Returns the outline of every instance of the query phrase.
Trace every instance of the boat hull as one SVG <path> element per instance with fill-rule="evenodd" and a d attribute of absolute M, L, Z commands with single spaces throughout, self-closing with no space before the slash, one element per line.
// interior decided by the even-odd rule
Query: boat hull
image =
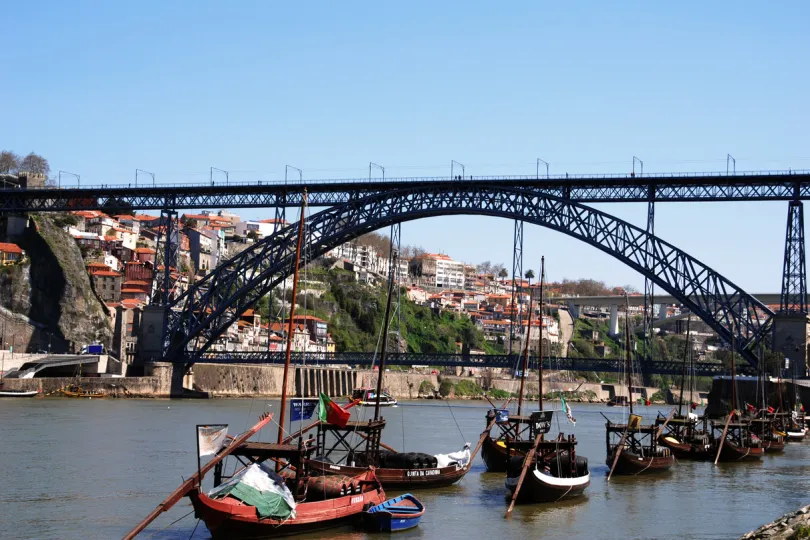
<path fill-rule="evenodd" d="M 376 468 L 374 472 L 384 488 L 389 489 L 427 489 L 445 487 L 452 485 L 461 480 L 469 470 L 469 465 L 465 467 L 457 467 L 453 465 L 448 467 L 423 469 L 406 469 Z M 337 465 L 318 460 L 310 460 L 308 464 L 313 475 L 336 475 L 357 476 L 367 472 L 367 468 L 354 467 L 343 465 Z"/>
<path fill-rule="evenodd" d="M 521 503 L 552 503 L 581 496 L 590 483 L 590 473 L 583 476 L 570 478 L 558 478 L 543 473 L 535 469 L 530 469 L 526 474 L 516 502 Z M 515 492 L 519 477 L 506 477 L 506 487 L 511 494 Z"/>
<path fill-rule="evenodd" d="M 776 441 L 762 440 L 762 447 L 766 453 L 773 453 L 780 452 L 784 451 L 785 446 L 785 442 L 781 441 Z"/>
<path fill-rule="evenodd" d="M 806 435 L 806 431 L 786 431 L 786 439 L 789 441 L 795 442 L 804 440 Z"/>
<path fill-rule="evenodd" d="M 18 391 L 4 390 L 0 392 L 0 398 L 29 398 L 34 397 L 38 395 L 38 391 Z"/>
<path fill-rule="evenodd" d="M 641 457 L 634 453 L 625 450 L 620 455 L 613 472 L 614 475 L 628 475 L 655 474 L 668 471 L 674 464 L 675 459 L 673 455 L 661 457 L 657 456 L 648 458 Z M 610 468 L 613 464 L 615 453 L 608 454 L 607 464 Z"/>
<path fill-rule="evenodd" d="M 323 530 L 357 523 L 364 509 L 379 504 L 386 498 L 382 488 L 359 494 L 349 495 L 324 501 L 298 503 L 296 510 L 296 517 L 284 520 L 271 518 L 259 519 L 254 507 L 243 505 L 232 499 L 213 500 L 196 489 L 189 494 L 197 518 L 202 519 L 214 539 L 243 540 L 249 539 L 254 540 L 275 538 Z"/>
<path fill-rule="evenodd" d="M 761 459 L 764 453 L 764 449 L 760 447 L 753 447 L 743 448 L 727 440 L 723 445 L 717 461 L 724 462 L 755 461 Z"/>
<path fill-rule="evenodd" d="M 505 472 L 507 469 L 507 451 L 505 446 L 498 445 L 496 440 L 491 437 L 487 437 L 484 441 L 481 447 L 481 455 L 488 472 Z M 510 457 L 518 456 L 523 454 L 513 449 L 510 453 Z"/>
<path fill-rule="evenodd" d="M 671 454 L 677 459 L 687 459 L 691 460 L 704 461 L 713 459 L 710 445 L 700 445 L 689 443 L 676 442 L 669 437 L 660 437 L 659 443 L 670 450 Z"/>
<path fill-rule="evenodd" d="M 365 531 L 374 532 L 394 532 L 406 530 L 417 527 L 424 513 L 424 506 L 411 495 L 407 494 L 382 504 L 378 507 L 369 509 L 363 513 L 363 523 Z"/>

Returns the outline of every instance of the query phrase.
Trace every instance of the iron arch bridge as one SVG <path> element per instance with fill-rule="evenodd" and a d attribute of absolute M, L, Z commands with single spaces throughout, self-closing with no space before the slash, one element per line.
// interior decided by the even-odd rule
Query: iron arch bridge
<path fill-rule="evenodd" d="M 475 186 L 445 184 L 432 187 L 401 188 L 352 200 L 312 215 L 306 224 L 307 255 L 314 258 L 362 234 L 396 223 L 434 216 L 467 214 L 500 217 L 546 227 L 585 242 L 611 255 L 650 279 L 681 302 L 727 341 L 734 337 L 735 348 L 754 366 L 757 362 L 751 347 L 766 336 L 774 314 L 765 305 L 720 274 L 678 248 L 634 225 L 587 206 L 546 193 L 539 193 L 501 185 Z M 267 237 L 221 265 L 168 304 L 164 313 L 163 360 L 191 364 L 202 358 L 215 340 L 249 308 L 290 274 L 295 256 L 298 224 L 293 224 Z"/>

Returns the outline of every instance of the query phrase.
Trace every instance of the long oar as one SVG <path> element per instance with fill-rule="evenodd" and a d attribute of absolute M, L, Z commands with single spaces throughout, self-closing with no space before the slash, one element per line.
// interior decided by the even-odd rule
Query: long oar
<path fill-rule="evenodd" d="M 667 416 L 665 421 L 656 433 L 655 438 L 655 440 L 658 440 L 661 436 L 662 435 L 664 430 L 670 421 L 674 416 L 677 410 L 673 408 L 673 409 L 668 416 Z"/>
<path fill-rule="evenodd" d="M 472 453 L 469 461 L 467 466 L 471 466 L 472 462 L 482 446 L 484 441 L 490 434 L 490 432 L 497 419 L 493 418 L 487 427 L 485 431 L 482 432 L 481 436 L 477 445 Z"/>
<path fill-rule="evenodd" d="M 537 447 L 544 434 L 539 433 L 536 437 L 532 447 L 525 457 L 522 470 L 517 485 L 513 494 L 512 499 L 504 517 L 506 518 L 510 518 L 520 490 L 522 486 L 528 467 L 532 464 Z"/>
<path fill-rule="evenodd" d="M 630 425 L 628 421 L 617 448 L 616 454 L 613 461 L 607 480 L 609 482 L 612 475 L 617 464 L 619 458 L 624 448 L 624 444 L 629 430 Z"/>
<path fill-rule="evenodd" d="M 718 447 L 718 451 L 713 465 L 717 465 L 724 444 L 728 429 L 729 425 L 733 418 L 736 414 L 736 410 L 732 410 L 725 424 L 720 441 L 720 443 Z"/>
<path fill-rule="evenodd" d="M 230 445 L 223 449 L 212 459 L 202 467 L 198 473 L 196 472 L 157 506 L 150 514 L 128 533 L 123 538 L 123 540 L 130 540 L 134 538 L 162 513 L 167 511 L 184 496 L 200 483 L 202 476 L 217 464 L 234 451 L 268 423 L 270 422 L 272 415 L 268 414 L 260 419 L 260 421 L 249 430 L 232 440 Z"/>

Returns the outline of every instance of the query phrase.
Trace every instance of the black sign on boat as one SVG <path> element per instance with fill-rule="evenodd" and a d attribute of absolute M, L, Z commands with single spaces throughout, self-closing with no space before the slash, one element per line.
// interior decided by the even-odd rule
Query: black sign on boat
<path fill-rule="evenodd" d="M 534 435 L 541 433 L 545 434 L 549 432 L 551 427 L 551 422 L 554 411 L 538 411 L 532 413 L 530 418 L 533 428 Z"/>

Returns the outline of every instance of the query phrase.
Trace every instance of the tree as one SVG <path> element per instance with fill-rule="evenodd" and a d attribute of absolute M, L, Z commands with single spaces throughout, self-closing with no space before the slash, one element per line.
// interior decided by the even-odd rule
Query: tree
<path fill-rule="evenodd" d="M 4 173 L 6 174 L 18 172 L 20 157 L 13 152 L 3 150 L 5 151 L 0 152 L 0 173 Z"/>
<path fill-rule="evenodd" d="M 246 237 L 254 241 L 258 241 L 259 237 L 259 236 L 258 232 L 254 230 L 250 230 L 247 234 Z"/>
<path fill-rule="evenodd" d="M 185 225 L 187 228 L 191 228 L 193 229 L 197 227 L 197 223 L 196 219 L 190 218 L 192 219 L 188 219 L 185 221 Z"/>
<path fill-rule="evenodd" d="M 480 274 L 487 274 L 491 273 L 492 269 L 492 265 L 490 261 L 487 260 L 477 265 L 477 272 Z"/>
<path fill-rule="evenodd" d="M 24 172 L 48 175 L 50 172 L 50 167 L 46 158 L 32 152 L 23 158 L 19 165 L 19 172 Z"/>
<path fill-rule="evenodd" d="M 500 278 L 504 278 L 508 277 L 508 273 L 506 269 L 503 267 L 501 267 L 499 273 L 498 271 L 498 275 Z"/>
<path fill-rule="evenodd" d="M 535 275 L 532 269 L 528 269 L 525 273 L 524 276 L 526 279 L 530 281 L 531 280 L 535 277 Z"/>

